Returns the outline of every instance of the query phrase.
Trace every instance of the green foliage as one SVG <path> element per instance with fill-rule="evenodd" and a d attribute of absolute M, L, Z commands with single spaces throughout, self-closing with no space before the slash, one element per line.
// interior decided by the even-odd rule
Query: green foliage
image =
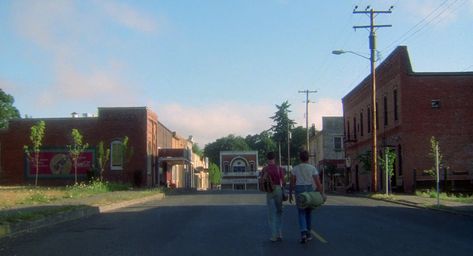
<path fill-rule="evenodd" d="M 123 164 L 125 165 L 129 163 L 134 153 L 134 148 L 130 146 L 129 145 L 129 140 L 128 136 L 125 136 L 123 140 L 122 149 L 122 154 L 124 158 L 124 162 Z"/>
<path fill-rule="evenodd" d="M 36 187 L 38 183 L 39 165 L 39 157 L 40 149 L 42 145 L 42 141 L 45 135 L 45 132 L 46 126 L 44 121 L 40 121 L 35 125 L 33 125 L 30 129 L 30 140 L 32 144 L 31 146 L 24 145 L 23 147 L 26 154 L 28 158 L 34 162 L 36 171 L 35 174 L 35 185 Z"/>
<path fill-rule="evenodd" d="M 204 152 L 199 146 L 197 143 L 193 143 L 192 145 L 192 149 L 193 153 L 197 154 L 199 157 L 203 157 L 204 156 Z"/>
<path fill-rule="evenodd" d="M 433 135 L 430 140 L 430 144 L 431 144 L 429 155 L 428 153 L 429 158 L 431 158 L 433 162 L 433 164 L 432 168 L 423 171 L 426 173 L 431 176 L 436 176 L 436 150 L 438 147 L 438 153 L 439 165 L 441 165 L 443 161 L 443 157 L 441 153 L 439 145 L 439 142 Z"/>
<path fill-rule="evenodd" d="M 220 151 L 246 151 L 250 150 L 250 148 L 243 137 L 237 136 L 231 134 L 226 137 L 220 138 L 215 141 L 215 142 L 207 144 L 204 149 L 204 154 L 208 157 L 210 162 L 220 164 Z"/>
<path fill-rule="evenodd" d="M 221 184 L 222 174 L 221 170 L 219 168 L 216 164 L 212 163 L 210 163 L 209 168 L 209 174 L 211 185 L 217 185 Z"/>
<path fill-rule="evenodd" d="M 379 161 L 379 162 L 383 168 L 386 168 L 386 165 L 388 168 L 388 173 L 391 178 L 394 174 L 394 164 L 397 158 L 396 152 L 395 150 L 390 148 L 386 148 L 385 150 L 385 154 L 382 154 L 384 155 L 378 157 Z M 386 163 L 386 156 L 387 154 L 387 159 L 388 161 Z"/>
<path fill-rule="evenodd" d="M 466 194 L 455 194 L 439 193 L 439 198 L 443 200 L 453 201 L 465 203 L 473 203 L 473 196 Z M 415 195 L 419 196 L 433 198 L 437 198 L 437 191 L 428 189 L 429 190 L 417 190 Z"/>
<path fill-rule="evenodd" d="M 17 108 L 13 106 L 14 100 L 13 96 L 6 94 L 0 87 L 0 128 L 5 128 L 7 125 L 9 120 L 13 118 L 20 118 L 20 114 Z"/>
<path fill-rule="evenodd" d="M 274 151 L 272 152 L 277 152 L 277 147 L 276 143 L 272 140 L 270 132 L 266 131 L 263 131 L 262 133 L 254 135 L 248 135 L 245 139 L 246 142 L 249 146 L 251 150 L 253 150 L 258 151 L 258 155 L 259 165 L 263 165 L 266 161 L 265 156 L 268 152 Z"/>
<path fill-rule="evenodd" d="M 280 105 L 276 105 L 277 110 L 274 115 L 270 117 L 274 123 L 271 129 L 273 132 L 273 140 L 277 143 L 281 143 L 281 150 L 287 149 L 287 147 L 289 132 L 291 132 L 295 124 L 295 121 L 289 118 L 288 114 L 292 111 L 288 109 L 292 106 L 286 101 Z M 287 154 L 281 154 L 285 156 L 287 164 Z"/>
<path fill-rule="evenodd" d="M 66 187 L 66 193 L 65 198 L 80 198 L 86 196 L 103 193 L 116 191 L 120 191 L 129 190 L 130 185 L 126 184 L 114 183 L 110 183 L 106 181 L 94 180 L 88 184 L 86 183 L 81 183 Z"/>
<path fill-rule="evenodd" d="M 103 173 L 105 169 L 105 167 L 110 158 L 110 148 L 106 147 L 108 148 L 105 149 L 103 141 L 100 141 L 96 148 L 97 156 L 97 162 L 98 168 L 100 172 L 100 180 L 103 180 Z"/>
<path fill-rule="evenodd" d="M 300 163 L 299 159 L 298 154 L 301 150 L 306 149 L 307 133 L 307 129 L 301 126 L 298 126 L 292 130 L 292 138 L 290 144 L 291 165 L 296 165 Z"/>
<path fill-rule="evenodd" d="M 73 143 L 72 145 L 67 145 L 67 146 L 69 153 L 74 165 L 75 177 L 75 184 L 77 184 L 77 163 L 81 153 L 85 151 L 86 148 L 88 148 L 88 144 L 83 142 L 83 137 L 78 130 L 74 128 L 75 129 L 72 129 L 71 135 Z"/>

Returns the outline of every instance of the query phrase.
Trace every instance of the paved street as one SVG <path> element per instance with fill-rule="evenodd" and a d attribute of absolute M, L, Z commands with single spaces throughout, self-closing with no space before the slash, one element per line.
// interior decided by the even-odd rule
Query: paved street
<path fill-rule="evenodd" d="M 360 197 L 330 196 L 326 205 L 315 211 L 314 230 L 319 237 L 304 246 L 297 243 L 299 236 L 297 225 L 296 210 L 292 205 L 286 205 L 284 219 L 284 242 L 270 243 L 267 229 L 265 199 L 262 193 L 205 192 L 169 195 L 164 199 L 124 208 L 108 213 L 57 225 L 13 237 L 0 240 L 0 255 L 470 255 L 473 250 L 473 218 L 441 212 L 415 208 Z"/>

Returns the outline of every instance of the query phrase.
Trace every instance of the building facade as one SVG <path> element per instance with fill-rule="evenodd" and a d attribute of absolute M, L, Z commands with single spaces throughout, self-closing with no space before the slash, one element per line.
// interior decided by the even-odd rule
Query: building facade
<path fill-rule="evenodd" d="M 168 133 L 158 121 L 156 113 L 145 107 L 116 108 L 99 108 L 97 116 L 84 115 L 80 117 L 75 113 L 70 118 L 30 118 L 10 120 L 8 127 L 0 131 L 0 184 L 32 184 L 36 176 L 36 166 L 30 158 L 24 152 L 24 145 L 32 145 L 29 138 L 31 127 L 40 121 L 44 121 L 46 125 L 45 134 L 39 156 L 40 157 L 38 173 L 39 185 L 65 185 L 74 183 L 76 172 L 66 146 L 72 144 L 71 131 L 76 128 L 82 135 L 84 142 L 90 146 L 79 156 L 77 174 L 79 181 L 84 181 L 98 173 L 96 146 L 101 142 L 110 150 L 110 158 L 102 173 L 104 179 L 108 181 L 128 183 L 138 186 L 155 186 L 166 183 L 165 178 L 173 170 L 160 168 L 159 157 L 159 149 L 182 145 L 173 141 L 175 133 Z M 125 138 L 129 139 L 128 152 L 123 151 L 123 143 Z M 199 163 L 189 165 L 195 168 L 204 166 Z M 193 183 L 188 181 L 183 187 Z M 192 156 L 188 158 L 192 161 Z"/>
<path fill-rule="evenodd" d="M 377 96 L 376 94 L 378 156 L 382 156 L 387 148 L 394 149 L 396 156 L 394 167 L 394 174 L 389 185 L 390 188 L 412 193 L 421 182 L 433 184 L 435 178 L 427 174 L 426 170 L 432 169 L 434 161 L 431 157 L 431 138 L 438 140 L 443 157 L 440 176 L 443 184 L 451 189 L 472 189 L 473 179 L 473 72 L 413 72 L 406 46 L 399 46 L 377 67 L 376 72 Z M 369 190 L 371 185 L 370 160 L 366 161 L 371 152 L 372 138 L 371 76 L 368 76 L 342 99 L 343 107 L 346 158 L 356 190 Z M 381 165 L 378 172 L 379 190 L 386 186 L 384 172 Z"/>
<path fill-rule="evenodd" d="M 322 117 L 322 131 L 316 131 L 310 138 L 310 148 L 312 157 L 311 160 L 312 164 L 318 168 L 323 174 L 324 187 L 330 190 L 345 189 L 349 182 L 349 176 L 346 169 L 345 160 L 345 154 L 343 146 L 344 131 L 343 127 L 343 117 Z"/>
<path fill-rule="evenodd" d="M 220 170 L 222 170 L 222 174 L 221 189 L 242 190 L 256 190 L 258 182 L 257 183 L 258 167 L 258 151 L 221 151 L 220 154 Z"/>

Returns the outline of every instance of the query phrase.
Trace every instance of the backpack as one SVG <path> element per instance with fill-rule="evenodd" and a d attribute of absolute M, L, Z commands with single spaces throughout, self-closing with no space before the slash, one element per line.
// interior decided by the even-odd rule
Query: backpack
<path fill-rule="evenodd" d="M 267 168 L 264 168 L 258 179 L 258 186 L 260 191 L 263 192 L 271 193 L 274 190 L 272 181 Z"/>

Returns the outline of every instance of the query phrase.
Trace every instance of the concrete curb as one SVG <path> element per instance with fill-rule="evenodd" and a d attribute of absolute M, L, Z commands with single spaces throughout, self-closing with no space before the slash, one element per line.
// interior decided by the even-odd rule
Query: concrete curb
<path fill-rule="evenodd" d="M 411 202 L 402 201 L 385 199 L 380 198 L 376 198 L 366 197 L 373 200 L 376 200 L 388 202 L 396 204 L 408 206 L 416 208 L 423 209 L 438 211 L 453 214 L 465 216 L 469 217 L 473 217 L 473 213 L 471 213 L 460 211 L 455 210 L 448 206 L 442 205 L 440 206 L 444 207 L 448 207 L 446 208 L 441 208 L 431 207 L 424 205 Z"/>
<path fill-rule="evenodd" d="M 137 199 L 133 199 L 124 201 L 101 206 L 96 206 L 78 205 L 76 208 L 53 215 L 31 221 L 27 221 L 16 223 L 12 223 L 0 224 L 0 239 L 4 237 L 13 236 L 21 233 L 28 232 L 45 227 L 65 222 L 87 217 L 98 214 L 109 212 L 121 208 L 154 200 L 161 200 L 166 196 L 162 193 L 158 194 Z"/>

